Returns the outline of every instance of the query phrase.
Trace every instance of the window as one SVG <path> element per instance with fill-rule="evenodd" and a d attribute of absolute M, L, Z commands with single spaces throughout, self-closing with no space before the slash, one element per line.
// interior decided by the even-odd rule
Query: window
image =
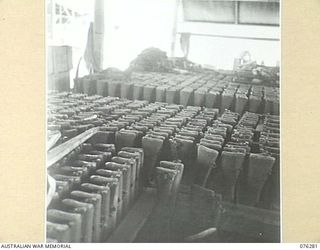
<path fill-rule="evenodd" d="M 250 0 L 234 1 L 226 0 L 222 1 L 212 0 L 183 0 L 183 5 L 184 21 L 195 22 L 206 22 L 221 23 L 255 25 L 270 25 L 279 26 L 279 13 L 280 7 L 279 0 Z"/>
<path fill-rule="evenodd" d="M 238 11 L 239 15 L 239 23 L 242 24 L 246 24 L 269 25 L 279 25 L 279 3 L 273 2 L 239 2 L 239 7 Z"/>
<path fill-rule="evenodd" d="M 235 23 L 235 2 L 231 1 L 226 2 L 220 1 L 187 0 L 183 1 L 184 17 L 185 21 L 213 22 L 222 23 Z"/>

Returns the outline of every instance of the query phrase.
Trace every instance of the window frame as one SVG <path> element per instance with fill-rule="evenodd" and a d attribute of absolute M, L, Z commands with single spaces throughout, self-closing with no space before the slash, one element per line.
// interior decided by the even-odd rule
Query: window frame
<path fill-rule="evenodd" d="M 226 24 L 233 25 L 240 25 L 261 26 L 266 26 L 279 27 L 281 23 L 277 24 L 260 23 L 240 22 L 239 18 L 240 16 L 239 10 L 240 12 L 240 3 L 243 2 L 247 2 L 266 3 L 279 3 L 279 15 L 280 13 L 280 0 L 197 0 L 199 1 L 203 1 L 210 2 L 208 1 L 215 2 L 233 2 L 235 3 L 234 10 L 234 21 L 232 22 L 214 21 L 198 20 L 186 19 L 184 13 L 184 2 L 189 0 L 182 0 L 182 6 L 183 18 L 184 22 L 206 23 Z"/>

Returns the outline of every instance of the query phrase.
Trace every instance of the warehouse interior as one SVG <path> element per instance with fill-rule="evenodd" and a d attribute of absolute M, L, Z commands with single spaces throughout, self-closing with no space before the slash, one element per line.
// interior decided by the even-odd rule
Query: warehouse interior
<path fill-rule="evenodd" d="M 47 187 L 46 232 L 47 242 L 144 243 L 208 242 L 212 243 L 257 242 L 281 242 L 280 213 L 281 209 L 280 180 L 280 0 L 85 0 L 46 0 L 47 88 Z"/>

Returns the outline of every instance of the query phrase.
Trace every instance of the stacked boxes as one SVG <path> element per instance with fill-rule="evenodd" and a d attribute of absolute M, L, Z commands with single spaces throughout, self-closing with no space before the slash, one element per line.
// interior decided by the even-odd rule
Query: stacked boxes
<path fill-rule="evenodd" d="M 266 89 L 235 83 L 219 82 L 217 75 L 213 81 L 210 77 L 193 77 L 191 82 L 187 76 L 175 77 L 175 83 L 183 83 L 183 77 L 193 87 L 171 87 L 157 93 L 158 87 L 150 82 L 141 88 L 139 84 L 129 87 L 139 86 L 133 94 L 144 100 L 132 100 L 119 97 L 68 93 L 51 93 L 48 99 L 48 130 L 61 132 L 62 136 L 53 149 L 64 146 L 70 141 L 80 139 L 85 132 L 95 127 L 96 132 L 68 154 L 50 166 L 47 173 L 56 180 L 56 190 L 47 212 L 47 242 L 105 242 L 126 215 L 145 187 L 157 188 L 162 212 L 167 211 L 169 216 L 174 208 L 168 202 L 175 202 L 179 192 L 180 184 L 192 186 L 192 190 L 212 189 L 207 195 L 222 194 L 222 201 L 252 206 L 277 209 L 277 191 L 267 188 L 269 182 L 276 182 L 278 176 L 279 138 L 279 116 L 244 111 L 258 106 L 256 100 L 264 100 Z M 128 93 L 113 85 L 109 90 L 127 95 Z M 211 96 L 210 107 L 206 107 L 208 92 L 215 96 Z M 224 110 L 215 107 L 219 102 L 225 106 Z M 193 89 L 196 80 L 201 82 L 197 89 Z M 254 102 L 250 101 L 250 95 L 257 97 Z M 195 101 L 201 106 L 188 106 Z M 208 84 L 215 84 L 214 88 L 209 89 Z M 161 82 L 166 78 L 158 75 Z M 231 111 L 234 106 L 238 112 Z M 159 98 L 163 102 L 155 102 Z M 270 201 L 265 197 L 273 197 Z M 180 105 L 176 100 L 183 101 Z"/>
<path fill-rule="evenodd" d="M 165 102 L 169 104 L 179 104 L 185 107 L 189 105 L 211 108 L 217 108 L 222 112 L 226 109 L 242 114 L 246 111 L 262 113 L 267 112 L 271 114 L 279 114 L 279 88 L 275 86 L 256 85 L 252 82 L 244 83 L 234 82 L 235 78 L 231 75 L 221 71 L 213 71 L 209 73 L 190 73 L 186 74 L 158 73 L 153 72 L 143 73 L 133 72 L 129 78 L 123 79 L 115 79 L 103 74 L 88 75 L 76 81 L 75 91 L 78 93 L 85 93 L 89 95 L 99 94 L 105 96 L 107 95 L 135 100 L 145 100 L 149 102 Z"/>

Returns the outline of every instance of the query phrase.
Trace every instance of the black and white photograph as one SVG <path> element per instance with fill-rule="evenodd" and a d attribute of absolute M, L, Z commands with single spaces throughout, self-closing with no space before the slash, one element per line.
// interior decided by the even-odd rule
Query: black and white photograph
<path fill-rule="evenodd" d="M 45 227 L 47 243 L 281 243 L 281 143 L 282 138 L 280 130 L 281 0 L 45 0 L 46 68 L 46 187 Z"/>

